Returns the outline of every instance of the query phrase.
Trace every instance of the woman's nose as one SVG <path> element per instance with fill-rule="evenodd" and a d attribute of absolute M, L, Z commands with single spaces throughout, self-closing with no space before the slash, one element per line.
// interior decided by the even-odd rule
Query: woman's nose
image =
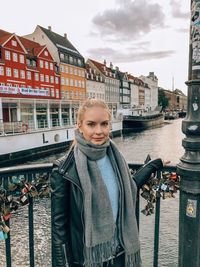
<path fill-rule="evenodd" d="M 96 133 L 102 133 L 102 128 L 100 124 L 98 125 L 97 125 L 96 129 Z"/>

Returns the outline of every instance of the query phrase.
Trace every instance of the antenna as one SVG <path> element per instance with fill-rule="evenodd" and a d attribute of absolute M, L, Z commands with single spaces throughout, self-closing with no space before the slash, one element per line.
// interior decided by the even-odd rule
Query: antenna
<path fill-rule="evenodd" d="M 174 90 L 174 76 L 172 76 L 172 93 Z"/>

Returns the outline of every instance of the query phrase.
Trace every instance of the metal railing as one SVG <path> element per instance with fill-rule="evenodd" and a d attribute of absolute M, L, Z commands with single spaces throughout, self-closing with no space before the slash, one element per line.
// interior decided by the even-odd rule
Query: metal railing
<path fill-rule="evenodd" d="M 23 165 L 14 167 L 2 168 L 0 170 L 0 189 L 4 188 L 5 190 L 9 190 L 9 185 L 16 179 L 24 184 L 29 183 L 37 182 L 39 177 L 48 177 L 48 182 L 53 167 L 52 163 L 43 164 L 27 165 Z M 34 222 L 33 218 L 34 214 L 34 198 L 30 196 L 29 200 L 28 211 L 28 231 L 29 253 L 29 267 L 35 267 L 35 255 L 34 232 Z M 153 264 L 154 267 L 158 267 L 159 250 L 160 228 L 160 199 L 161 198 L 157 197 L 155 207 L 155 214 L 154 237 L 154 243 Z M 6 267 L 10 267 L 14 266 L 11 250 L 12 228 L 12 223 L 10 227 L 10 218 L 5 223 L 11 230 L 8 234 L 7 239 L 5 239 L 5 247 Z M 162 172 L 176 172 L 176 166 L 165 166 L 161 171 L 157 172 L 157 178 L 161 177 Z M 136 210 L 136 214 L 138 222 L 138 228 L 140 224 L 140 210 L 139 197 L 138 200 Z M 129 163 L 129 167 L 134 171 L 140 168 L 142 164 Z M 0 243 L 4 241 L 0 241 Z M 1 193 L 0 198 L 1 200 Z"/>

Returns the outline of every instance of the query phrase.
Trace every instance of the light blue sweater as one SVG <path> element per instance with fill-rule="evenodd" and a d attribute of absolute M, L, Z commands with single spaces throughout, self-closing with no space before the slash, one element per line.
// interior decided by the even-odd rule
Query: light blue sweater
<path fill-rule="evenodd" d="M 104 182 L 107 188 L 112 208 L 113 216 L 115 222 L 116 222 L 118 213 L 119 203 L 119 191 L 117 177 L 111 164 L 109 157 L 107 155 L 96 162 L 99 168 Z"/>

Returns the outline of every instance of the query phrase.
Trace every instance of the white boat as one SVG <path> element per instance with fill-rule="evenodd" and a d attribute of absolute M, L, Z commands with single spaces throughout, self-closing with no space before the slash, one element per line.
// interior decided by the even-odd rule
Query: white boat
<path fill-rule="evenodd" d="M 21 125 L 16 126 L 10 125 L 11 130 L 6 132 L 1 131 L 0 140 L 0 167 L 4 167 L 16 163 L 20 162 L 21 163 L 33 158 L 42 157 L 42 156 L 52 154 L 50 153 L 60 152 L 68 149 L 70 145 L 74 138 L 75 126 L 55 127 L 48 129 L 44 128 L 35 130 L 28 129 L 26 130 L 25 126 Z M 122 130 L 122 120 L 112 120 L 112 132 L 113 136 L 121 134 Z M 18 133 L 16 130 L 13 129 L 18 129 Z"/>

